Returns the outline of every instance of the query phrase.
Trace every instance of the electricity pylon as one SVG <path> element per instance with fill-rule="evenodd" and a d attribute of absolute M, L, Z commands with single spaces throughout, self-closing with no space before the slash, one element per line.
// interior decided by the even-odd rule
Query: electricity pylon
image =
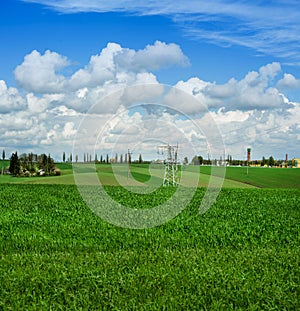
<path fill-rule="evenodd" d="M 178 186 L 179 182 L 178 169 L 178 159 L 177 161 L 178 153 L 178 145 L 171 145 L 167 144 L 169 145 L 164 145 L 158 146 L 160 152 L 163 154 L 166 152 L 167 158 L 164 160 L 165 168 L 163 183 L 163 186 Z"/>

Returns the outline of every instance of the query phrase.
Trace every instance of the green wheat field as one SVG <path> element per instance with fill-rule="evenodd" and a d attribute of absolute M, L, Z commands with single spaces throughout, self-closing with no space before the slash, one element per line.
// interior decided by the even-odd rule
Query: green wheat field
<path fill-rule="evenodd" d="M 75 184 L 71 164 L 58 164 L 62 176 L 44 177 L 15 177 L 0 175 L 0 310 L 300 310 L 300 169 L 250 168 L 247 175 L 245 167 L 229 167 L 226 171 L 224 183 L 217 200 L 205 214 L 199 215 L 199 205 L 205 193 L 211 174 L 210 167 L 187 166 L 186 173 L 192 175 L 200 172 L 197 190 L 187 207 L 175 218 L 160 226 L 143 230 L 126 229 L 107 223 L 93 213 L 82 199 Z M 146 208 L 162 203 L 173 194 L 174 188 L 162 187 L 157 192 L 137 196 L 122 190 L 111 166 L 102 164 L 95 167 L 96 174 L 111 197 L 133 208 Z M 132 165 L 129 182 L 142 184 L 150 180 L 150 170 L 148 165 Z M 120 178 L 128 178 L 125 170 L 120 170 Z M 216 169 L 214 173 L 218 179 L 223 174 Z M 158 171 L 156 178 L 161 176 Z"/>

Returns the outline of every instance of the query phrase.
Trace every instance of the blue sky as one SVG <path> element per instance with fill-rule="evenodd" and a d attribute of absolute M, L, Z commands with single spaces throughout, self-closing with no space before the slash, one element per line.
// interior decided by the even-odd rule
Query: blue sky
<path fill-rule="evenodd" d="M 253 40 L 253 48 L 233 43 L 238 34 L 233 34 L 235 27 L 240 27 L 241 22 L 227 16 L 221 17 L 217 16 L 210 21 L 198 23 L 194 21 L 189 22 L 189 16 L 186 17 L 186 21 L 170 14 L 140 16 L 139 12 L 133 12 L 124 8 L 121 13 L 112 6 L 107 8 L 107 12 L 91 12 L 87 9 L 82 9 L 78 12 L 70 13 L 67 8 L 58 10 L 58 8 L 47 5 L 47 1 L 22 1 L 21 0 L 2 1 L 0 14 L 1 36 L 2 40 L 5 44 L 0 53 L 1 61 L 0 66 L 2 78 L 14 84 L 13 70 L 21 63 L 25 55 L 35 49 L 41 52 L 50 49 L 68 57 L 73 61 L 73 69 L 88 62 L 90 56 L 97 53 L 109 42 L 114 42 L 133 49 L 141 49 L 157 40 L 165 42 L 172 42 L 180 45 L 184 53 L 189 57 L 191 66 L 184 68 L 173 68 L 157 73 L 161 83 L 173 83 L 180 79 L 186 79 L 192 76 L 199 76 L 220 83 L 224 83 L 232 77 L 240 78 L 248 72 L 273 61 L 278 61 L 282 63 L 283 69 L 293 74 L 298 74 L 300 66 L 300 52 L 295 49 L 293 57 L 285 56 L 290 51 L 288 45 L 283 52 L 274 52 L 280 49 L 283 43 L 280 41 L 272 43 L 272 47 L 263 53 L 257 48 L 260 44 Z M 216 37 L 212 40 L 213 32 L 228 31 L 222 27 L 227 27 L 229 33 L 226 43 Z M 196 33 L 200 29 L 212 33 L 202 37 Z M 282 1 L 282 7 L 288 7 L 293 10 L 288 1 Z M 241 41 L 249 36 L 248 31 L 241 35 Z M 293 24 L 289 28 L 300 27 L 299 20 L 297 24 Z M 300 39 L 300 33 L 297 38 L 290 38 L 292 42 Z M 48 3 L 59 3 L 64 1 L 48 1 Z M 262 1 L 249 1 L 249 3 L 254 4 Z M 295 2 L 295 11 L 300 6 Z M 263 11 L 268 12 L 268 4 Z M 189 24 L 195 23 L 195 29 Z M 253 6 L 253 11 L 260 7 Z M 274 4 L 270 7 L 277 8 Z M 104 1 L 93 1 L 100 3 Z M 278 23 L 274 19 L 274 24 Z"/>
<path fill-rule="evenodd" d="M 300 156 L 300 150 L 295 147 L 295 142 L 299 143 L 300 133 L 299 124 L 295 119 L 295 113 L 299 113 L 300 79 L 300 5 L 298 1 L 289 0 L 259 1 L 231 1 L 227 0 L 197 1 L 139 1 L 56 0 L 9 0 L 0 3 L 0 78 L 2 82 L 2 109 L 0 104 L 1 124 L 5 124 L 0 145 L 10 151 L 16 149 L 27 152 L 33 149 L 39 151 L 57 150 L 57 158 L 65 147 L 70 151 L 76 128 L 83 110 L 83 102 L 74 103 L 73 93 L 81 95 L 76 97 L 80 102 L 86 97 L 91 98 L 109 85 L 102 95 L 107 95 L 114 87 L 140 83 L 163 83 L 178 87 L 203 101 L 215 114 L 225 138 L 225 142 L 228 152 L 240 157 L 244 156 L 242 150 L 248 143 L 254 148 L 256 157 L 273 155 L 283 159 L 286 151 L 293 156 Z M 92 63 L 91 58 L 101 53 L 105 49 L 113 59 L 115 71 L 114 78 L 96 72 L 96 61 L 104 67 L 104 60 L 96 57 Z M 246 134 L 255 137 L 237 145 L 233 140 L 226 141 L 226 133 L 236 133 L 238 128 L 256 128 L 256 134 Z M 264 136 L 271 144 L 261 146 L 257 141 L 257 137 Z M 33 140 L 29 137 L 34 133 L 32 127 L 39 129 L 40 136 Z M 56 115 L 56 122 L 48 121 L 44 114 Z M 57 142 L 60 132 L 65 134 L 61 147 Z M 275 127 L 278 131 L 275 138 L 270 136 Z M 285 142 L 286 136 L 293 140 L 293 144 Z M 27 119 L 28 123 L 17 122 L 19 118 Z M 197 114 L 197 109 L 190 109 L 188 113 Z M 93 104 L 85 100 L 85 109 Z M 261 123 L 270 125 L 266 129 Z M 235 141 L 242 139 L 237 136 Z"/>

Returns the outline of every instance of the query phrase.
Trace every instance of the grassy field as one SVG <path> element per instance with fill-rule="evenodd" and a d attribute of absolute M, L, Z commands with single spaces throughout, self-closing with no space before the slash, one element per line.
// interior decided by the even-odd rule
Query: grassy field
<path fill-rule="evenodd" d="M 225 179 L 232 180 L 262 188 L 300 188 L 300 169 L 292 168 L 276 168 L 254 167 L 249 167 L 247 175 L 247 167 L 227 167 L 226 172 Z M 211 171 L 210 167 L 206 166 L 201 166 L 200 170 L 202 174 L 206 174 L 210 175 Z M 216 168 L 216 175 L 218 175 L 218 168 Z"/>
<path fill-rule="evenodd" d="M 247 174 L 246 167 L 227 167 L 223 188 L 247 188 L 251 187 L 268 188 L 300 188 L 300 169 L 270 168 L 250 167 Z M 42 177 L 15 178 L 5 175 L 0 175 L 0 183 L 27 183 L 50 184 L 74 184 L 74 179 L 72 167 L 71 163 L 60 163 L 56 165 L 61 169 L 62 176 Z M 123 165 L 121 170 L 117 168 L 115 173 L 110 165 L 101 164 L 96 166 L 97 173 L 101 179 L 101 183 L 104 185 L 119 185 L 118 180 L 114 177 L 114 173 L 120 176 L 123 175 L 123 182 L 127 182 L 127 166 Z M 135 181 L 141 182 L 145 182 L 150 178 L 150 174 L 154 172 L 157 178 L 163 178 L 163 173 L 161 170 L 157 175 L 153 169 L 150 173 L 147 165 L 133 165 L 131 167 L 131 175 L 130 180 L 135 185 Z M 199 187 L 207 187 L 211 174 L 211 168 L 208 166 L 190 166 L 185 167 L 186 173 L 195 174 L 200 172 Z M 214 166 L 214 175 L 217 176 L 221 174 L 220 168 Z"/>
<path fill-rule="evenodd" d="M 187 166 L 185 173 L 192 177 L 200 170 L 199 187 L 189 205 L 174 219 L 158 227 L 140 230 L 125 229 L 108 224 L 92 212 L 84 202 L 75 186 L 71 164 L 58 164 L 63 175 L 54 177 L 16 178 L 4 175 L 0 177 L 0 310 L 212 310 L 300 310 L 300 200 L 299 169 L 278 169 L 250 168 L 247 176 L 245 168 L 227 168 L 224 186 L 217 200 L 205 214 L 199 215 L 199 207 L 210 177 L 210 167 Z M 113 172 L 110 165 L 96 165 L 97 173 L 106 190 L 115 200 L 132 208 L 148 208 L 164 202 L 172 194 L 173 188 L 162 188 L 154 193 L 132 195 L 117 185 L 120 180 L 137 185 L 151 181 L 151 173 L 154 182 L 161 181 L 162 171 L 139 165 L 131 166 L 131 178 L 127 180 L 127 170 L 119 167 Z M 216 168 L 213 174 L 221 174 Z M 87 181 L 91 173 L 86 172 Z"/>
<path fill-rule="evenodd" d="M 79 310 L 274 310 L 299 310 L 300 278 L 300 189 L 223 189 L 218 200 L 206 214 L 200 216 L 197 209 L 205 190 L 200 188 L 189 205 L 178 217 L 159 227 L 141 230 L 124 229 L 110 225 L 94 215 L 84 203 L 74 185 L 1 184 L 0 189 L 1 200 L 0 211 L 0 310 Z M 155 200 L 164 200 L 170 190 L 166 187 Z M 142 207 L 141 202 L 137 202 L 131 207 Z M 118 191 L 118 187 L 110 187 L 111 192 Z"/>

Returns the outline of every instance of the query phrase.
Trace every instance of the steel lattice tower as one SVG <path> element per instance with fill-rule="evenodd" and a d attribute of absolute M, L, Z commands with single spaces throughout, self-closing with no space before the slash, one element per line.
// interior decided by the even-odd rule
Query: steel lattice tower
<path fill-rule="evenodd" d="M 168 145 L 159 146 L 158 148 L 160 149 L 162 154 L 167 153 L 167 156 L 165 160 L 164 159 L 165 169 L 163 182 L 163 186 L 178 186 L 179 182 L 178 169 L 178 159 L 177 161 L 178 153 L 178 145 L 173 145 L 173 146 L 168 144 Z"/>

